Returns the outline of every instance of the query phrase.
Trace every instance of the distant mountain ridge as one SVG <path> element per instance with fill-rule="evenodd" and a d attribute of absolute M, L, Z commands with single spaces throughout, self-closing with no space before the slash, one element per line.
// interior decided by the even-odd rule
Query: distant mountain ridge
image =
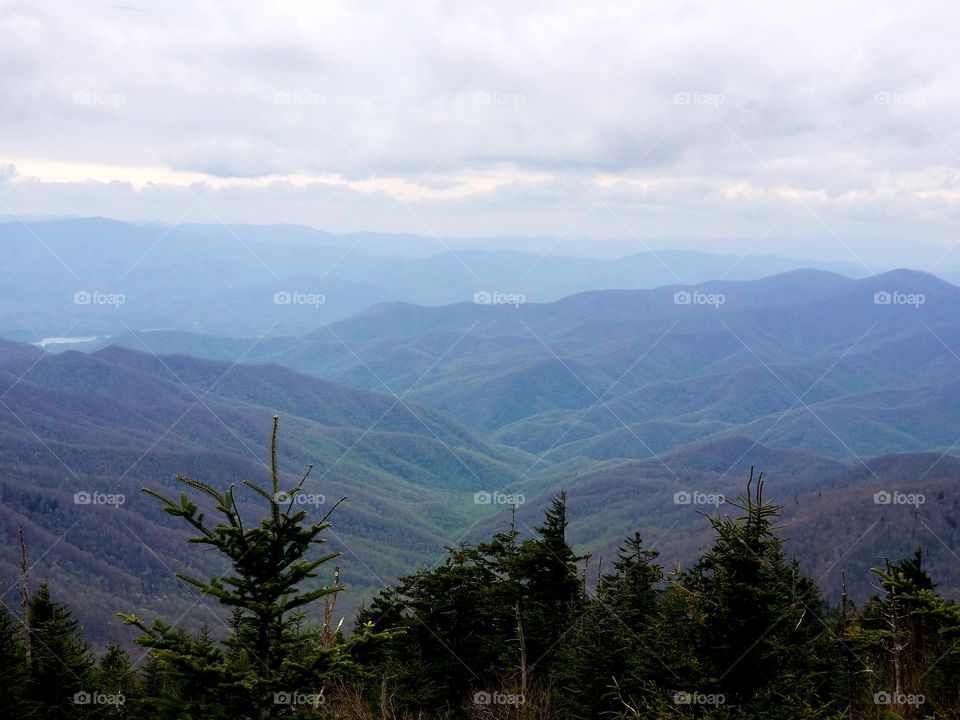
<path fill-rule="evenodd" d="M 646 250 L 642 245 L 615 259 L 564 256 L 550 251 L 521 253 L 514 249 L 479 250 L 419 236 L 366 234 L 334 235 L 303 226 L 150 225 L 125 223 L 101 217 L 0 222 L 0 244 L 6 256 L 0 271 L 0 336 L 35 342 L 45 337 L 114 335 L 156 328 L 250 337 L 302 334 L 326 322 L 344 319 L 379 302 L 404 301 L 420 305 L 439 305 L 472 300 L 475 294 L 500 292 L 523 295 L 529 301 L 550 301 L 589 289 L 653 287 L 675 282 L 696 283 L 722 276 L 738 279 L 757 278 L 810 264 L 781 257 L 717 255 L 694 251 Z M 851 264 L 821 263 L 819 267 L 856 275 L 864 270 Z M 411 248 L 429 246 L 434 250 L 411 252 Z"/>

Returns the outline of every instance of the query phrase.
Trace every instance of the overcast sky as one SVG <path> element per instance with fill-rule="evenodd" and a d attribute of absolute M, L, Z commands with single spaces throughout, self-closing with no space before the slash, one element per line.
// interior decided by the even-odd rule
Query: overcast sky
<path fill-rule="evenodd" d="M 902 238 L 953 243 L 960 199 L 960 45 L 960 4 L 953 2 L 794 3 L 746 2 L 413 2 L 139 2 L 123 3 L 0 1 L 0 215 L 79 214 L 142 220 L 306 223 L 335 232 L 374 230 L 462 236 L 486 234 L 556 235 L 566 238 L 701 236 L 706 249 L 715 238 Z"/>

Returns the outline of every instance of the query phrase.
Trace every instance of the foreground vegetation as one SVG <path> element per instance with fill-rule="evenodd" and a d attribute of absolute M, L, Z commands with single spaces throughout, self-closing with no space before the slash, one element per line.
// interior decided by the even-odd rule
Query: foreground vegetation
<path fill-rule="evenodd" d="M 960 716 L 960 608 L 939 595 L 920 554 L 876 569 L 878 594 L 858 609 L 845 599 L 838 608 L 827 607 L 814 580 L 800 572 L 797 561 L 786 557 L 776 523 L 780 508 L 764 499 L 762 478 L 750 478 L 733 515 L 707 516 L 715 541 L 694 566 L 665 573 L 639 535 L 627 538 L 611 568 L 596 568 L 596 584 L 587 581 L 588 557 L 578 556 L 566 541 L 567 500 L 561 493 L 546 511 L 542 524 L 526 537 L 513 524 L 480 545 L 451 547 L 440 564 L 399 580 L 360 611 L 349 637 L 335 624 L 334 603 L 341 590 L 335 569 L 337 554 L 319 552 L 330 527 L 329 514 L 317 522 L 291 500 L 304 486 L 282 487 L 276 460 L 276 420 L 272 445 L 273 485 L 267 489 L 245 480 L 243 490 L 260 495 L 268 511 L 257 521 L 241 518 L 231 486 L 225 493 L 193 479 L 180 478 L 187 489 L 176 501 L 149 490 L 170 514 L 191 526 L 190 542 L 211 548 L 227 559 L 231 572 L 211 579 L 181 578 L 231 611 L 224 634 L 205 627 L 191 634 L 171 623 L 121 615 L 140 635 L 145 661 L 135 664 L 122 648 L 110 645 L 98 659 L 66 606 L 53 598 L 44 584 L 31 593 L 24 578 L 21 613 L 0 604 L 0 716 L 15 718 L 135 718 L 147 720 L 301 717 L 390 720 L 408 718 L 718 718 L 952 718 Z M 211 502 L 219 520 L 214 525 L 196 502 Z M 311 579 L 324 577 L 330 584 L 317 588 Z"/>

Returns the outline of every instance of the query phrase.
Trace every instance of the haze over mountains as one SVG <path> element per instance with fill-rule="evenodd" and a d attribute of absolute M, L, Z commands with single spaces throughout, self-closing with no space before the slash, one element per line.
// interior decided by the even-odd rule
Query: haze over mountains
<path fill-rule="evenodd" d="M 138 225 L 99 218 L 0 222 L 0 245 L 6 251 L 0 273 L 0 336 L 31 342 L 59 336 L 108 336 L 152 328 L 187 330 L 209 334 L 249 336 L 303 334 L 328 321 L 344 319 L 376 303 L 392 301 L 437 305 L 468 301 L 478 292 L 522 293 L 529 302 L 549 302 L 585 290 L 651 288 L 671 284 L 692 284 L 714 279 L 754 279 L 799 268 L 820 268 L 859 278 L 871 272 L 850 253 L 844 261 L 751 254 L 757 250 L 717 255 L 695 250 L 650 249 L 649 243 L 596 245 L 598 257 L 573 256 L 563 252 L 586 252 L 589 245 L 572 246 L 561 238 L 469 241 L 404 235 L 365 234 L 333 235 L 302 226 Z M 941 247 L 918 248 L 922 267 L 935 266 L 943 278 L 958 280 L 960 271 Z M 621 249 L 612 258 L 609 247 Z"/>
<path fill-rule="evenodd" d="M 884 555 L 906 554 L 921 543 L 946 592 L 960 591 L 960 573 L 951 557 L 957 541 L 960 420 L 960 288 L 935 276 L 907 269 L 856 278 L 775 258 L 734 258 L 686 253 L 639 255 L 615 262 L 497 252 L 401 257 L 363 253 L 336 245 L 295 245 L 314 231 L 247 229 L 173 228 L 155 247 L 156 230 L 98 219 L 0 225 L 11 259 L 3 267 L 2 335 L 35 341 L 50 335 L 111 335 L 93 342 L 44 349 L 11 340 L 0 343 L 0 528 L 4 541 L 0 576 L 16 574 L 16 527 L 22 522 L 30 544 L 49 549 L 41 563 L 44 577 L 85 601 L 76 609 L 100 638 L 112 635 L 101 607 L 173 607 L 196 616 L 195 598 L 177 589 L 168 569 L 189 570 L 178 532 L 137 489 L 145 484 L 168 489 L 176 472 L 219 485 L 263 476 L 270 416 L 280 414 L 283 471 L 293 479 L 315 464 L 308 485 L 320 513 L 348 495 L 336 512 L 336 542 L 345 552 L 345 581 L 361 596 L 399 575 L 438 560 L 444 545 L 500 528 L 506 494 L 523 495 L 517 519 L 529 531 L 550 497 L 563 488 L 571 494 L 571 539 L 597 558 L 608 557 L 624 535 L 638 528 L 668 563 L 692 559 L 707 539 L 703 497 L 736 494 L 753 465 L 766 473 L 772 498 L 784 504 L 792 550 L 833 597 L 843 568 L 862 580 Z M 118 306 L 73 305 L 73 293 L 84 290 L 130 295 Z M 325 302 L 309 308 L 272 301 L 278 291 L 328 292 Z M 121 507 L 74 504 L 77 492 L 123 493 Z M 874 494 L 924 495 L 923 504 L 875 503 Z M 861 598 L 871 590 L 861 580 L 852 590 Z M 126 274 L 131 285 L 108 281 Z"/>

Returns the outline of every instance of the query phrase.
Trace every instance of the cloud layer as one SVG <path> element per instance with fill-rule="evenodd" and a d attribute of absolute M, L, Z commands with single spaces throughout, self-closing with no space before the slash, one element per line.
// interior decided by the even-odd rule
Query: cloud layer
<path fill-rule="evenodd" d="M 431 234 L 530 233 L 570 237 L 735 236 L 888 236 L 952 243 L 960 194 L 957 170 L 960 153 L 957 37 L 960 9 L 955 3 L 806 3 L 791 11 L 776 3 L 501 2 L 203 3 L 166 1 L 124 6 L 6 2 L 0 12 L 0 214 L 77 213 L 147 219 L 310 223 L 335 231 L 373 229 Z"/>

